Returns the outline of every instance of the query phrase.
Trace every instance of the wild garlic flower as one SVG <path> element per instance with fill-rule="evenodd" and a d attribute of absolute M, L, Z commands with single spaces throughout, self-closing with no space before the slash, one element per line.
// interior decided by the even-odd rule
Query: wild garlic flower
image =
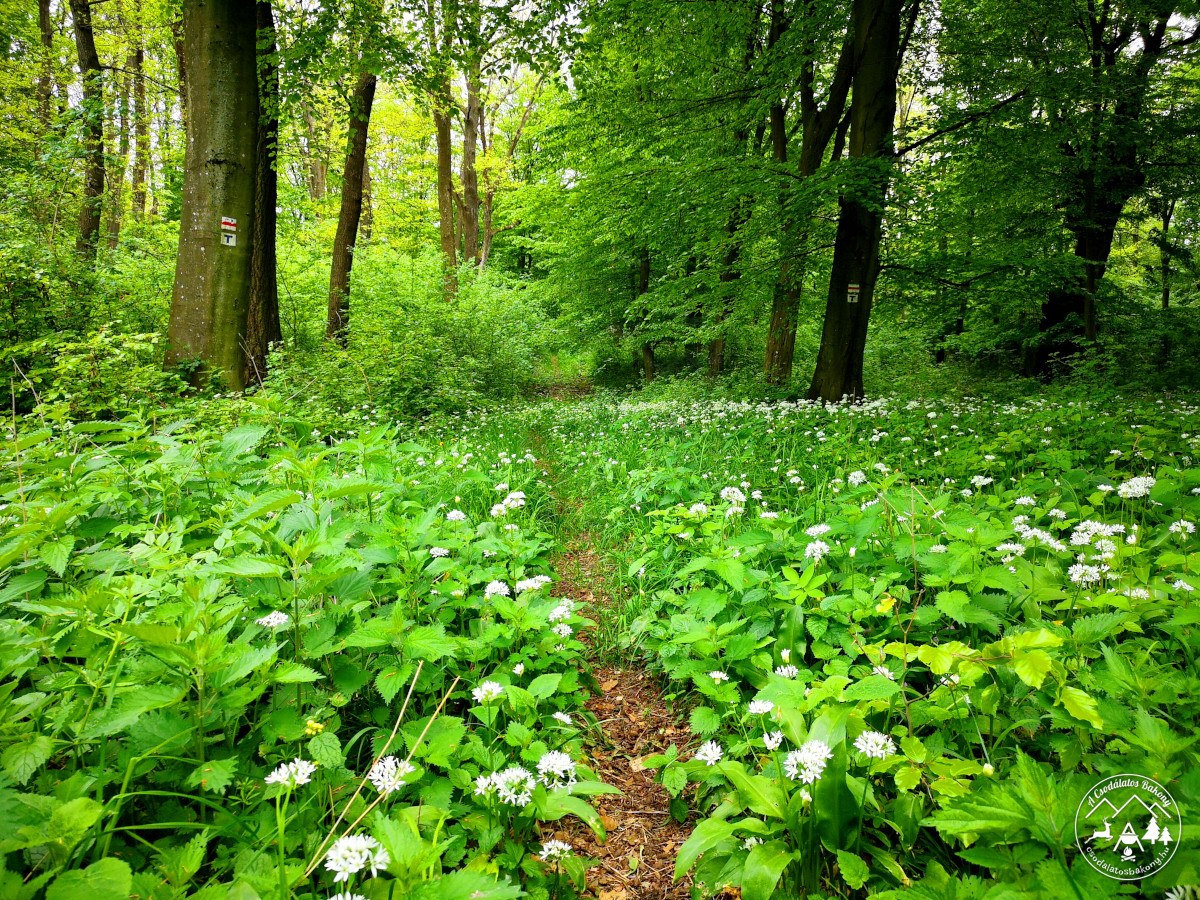
<path fill-rule="evenodd" d="M 405 786 L 405 778 L 417 770 L 411 763 L 404 760 L 400 760 L 392 754 L 381 759 L 373 765 L 367 777 L 378 792 L 385 795 L 389 794 Z"/>
<path fill-rule="evenodd" d="M 498 683 L 493 681 L 485 681 L 472 691 L 473 697 L 478 704 L 486 704 L 499 699 L 503 696 L 504 691 L 504 687 Z"/>
<path fill-rule="evenodd" d="M 365 835 L 349 835 L 338 839 L 328 851 L 325 862 L 326 869 L 334 873 L 334 883 L 348 881 L 351 876 L 366 869 L 370 869 L 371 877 L 375 877 L 380 869 L 386 869 L 391 860 L 386 850 L 372 837 Z"/>
<path fill-rule="evenodd" d="M 450 551 L 446 548 L 436 546 L 429 549 L 429 555 L 434 558 L 438 558 L 449 557 Z"/>
<path fill-rule="evenodd" d="M 499 799 L 506 804 L 522 807 L 527 806 L 532 799 L 532 794 L 537 785 L 537 778 L 522 766 L 513 766 L 492 775 L 491 780 Z"/>
<path fill-rule="evenodd" d="M 708 673 L 709 677 L 713 679 L 716 683 L 727 682 L 730 680 L 729 676 L 724 672 L 719 670 L 715 670 Z"/>
<path fill-rule="evenodd" d="M 554 712 L 551 717 L 566 725 L 572 725 L 573 722 L 569 714 L 561 711 Z"/>
<path fill-rule="evenodd" d="M 490 598 L 497 595 L 506 597 L 510 596 L 510 589 L 506 583 L 498 580 L 492 580 L 486 587 L 484 593 L 486 598 Z"/>
<path fill-rule="evenodd" d="M 814 540 L 807 545 L 803 556 L 807 559 L 811 559 L 819 563 L 824 556 L 830 551 L 830 547 L 826 542 L 819 540 Z"/>
<path fill-rule="evenodd" d="M 290 762 L 282 764 L 263 779 L 265 784 L 280 784 L 292 788 L 309 783 L 312 775 L 316 770 L 316 765 L 312 762 L 297 758 Z"/>
<path fill-rule="evenodd" d="M 1196 534 L 1196 528 L 1195 524 L 1187 520 L 1180 519 L 1172 523 L 1169 527 L 1169 532 L 1173 534 L 1188 535 Z"/>
<path fill-rule="evenodd" d="M 892 681 L 896 680 L 895 674 L 883 664 L 875 665 L 872 670 L 873 674 L 879 675 Z"/>
<path fill-rule="evenodd" d="M 780 729 L 775 731 L 764 733 L 763 738 L 764 743 L 768 750 L 775 751 L 782 743 L 785 737 Z"/>
<path fill-rule="evenodd" d="M 287 626 L 291 620 L 288 614 L 278 611 L 273 611 L 267 615 L 256 620 L 256 624 L 264 628 L 276 629 L 282 627 Z"/>
<path fill-rule="evenodd" d="M 1121 484 L 1117 491 L 1118 496 L 1124 499 L 1139 498 L 1147 496 L 1156 484 L 1156 479 L 1149 476 L 1136 476 Z"/>
<path fill-rule="evenodd" d="M 784 770 L 786 775 L 805 784 L 811 784 L 820 778 L 833 754 L 832 750 L 825 742 L 818 740 L 810 740 L 801 746 L 799 750 L 789 752 L 784 759 Z"/>
<path fill-rule="evenodd" d="M 746 496 L 741 490 L 736 487 L 726 487 L 721 490 L 720 495 L 721 499 L 730 502 L 737 504 L 742 504 L 746 501 Z"/>
<path fill-rule="evenodd" d="M 827 533 L 831 530 L 831 526 L 823 523 L 818 523 L 806 529 L 805 532 L 809 537 L 817 538 Z"/>
<path fill-rule="evenodd" d="M 769 700 L 754 700 L 749 703 L 749 713 L 752 715 L 767 715 L 774 710 L 775 704 Z"/>
<path fill-rule="evenodd" d="M 774 671 L 776 675 L 788 679 L 796 677 L 800 671 L 796 666 L 789 664 L 778 666 Z"/>
<path fill-rule="evenodd" d="M 538 774 L 541 781 L 548 789 L 571 788 L 578 782 L 575 763 L 568 754 L 560 751 L 549 751 L 542 756 L 537 765 Z"/>
<path fill-rule="evenodd" d="M 565 842 L 556 840 L 550 840 L 543 844 L 540 858 L 546 862 L 558 862 L 573 854 L 573 847 L 569 844 Z"/>
<path fill-rule="evenodd" d="M 879 731 L 867 731 L 860 735 L 855 741 L 854 745 L 857 750 L 869 758 L 882 760 L 896 752 L 895 744 L 891 738 Z"/>
<path fill-rule="evenodd" d="M 850 473 L 847 477 L 848 483 L 852 486 L 859 486 L 863 484 L 867 481 L 867 476 L 861 471 L 857 470 Z"/>
<path fill-rule="evenodd" d="M 699 761 L 703 762 L 708 766 L 713 766 L 722 759 L 723 753 L 721 746 L 715 741 L 710 740 L 701 745 L 694 758 Z"/>
<path fill-rule="evenodd" d="M 447 521 L 454 522 L 466 521 L 467 517 L 463 511 L 455 509 L 447 513 L 445 517 Z"/>

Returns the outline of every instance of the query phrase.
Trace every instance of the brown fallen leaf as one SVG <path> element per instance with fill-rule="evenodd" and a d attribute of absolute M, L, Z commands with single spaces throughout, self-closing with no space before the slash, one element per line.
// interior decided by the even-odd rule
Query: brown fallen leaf
<path fill-rule="evenodd" d="M 602 690 L 606 692 L 611 690 L 618 685 L 618 679 L 613 679 L 608 681 L 604 682 L 600 685 Z"/>
<path fill-rule="evenodd" d="M 604 812 L 600 812 L 599 816 L 601 823 L 606 831 L 611 831 L 615 829 L 619 826 L 618 820 Z"/>
<path fill-rule="evenodd" d="M 599 893 L 599 900 L 627 900 L 627 892 L 624 887 L 617 887 L 611 890 L 601 890 Z"/>

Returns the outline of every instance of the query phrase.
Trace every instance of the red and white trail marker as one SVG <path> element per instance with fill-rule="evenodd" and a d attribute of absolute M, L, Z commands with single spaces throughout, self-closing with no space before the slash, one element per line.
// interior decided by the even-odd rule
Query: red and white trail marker
<path fill-rule="evenodd" d="M 853 304 L 859 302 L 860 286 L 859 284 L 847 284 L 847 302 Z"/>
<path fill-rule="evenodd" d="M 227 216 L 221 216 L 221 226 L 222 230 L 237 231 L 237 219 Z"/>

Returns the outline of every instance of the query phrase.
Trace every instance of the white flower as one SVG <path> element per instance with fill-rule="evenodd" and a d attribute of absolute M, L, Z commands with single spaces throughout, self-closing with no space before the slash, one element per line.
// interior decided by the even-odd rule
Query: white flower
<path fill-rule="evenodd" d="M 500 800 L 505 803 L 521 807 L 528 805 L 532 798 L 532 793 L 536 786 L 537 780 L 534 775 L 524 768 L 519 766 L 513 766 L 492 775 L 491 782 Z"/>
<path fill-rule="evenodd" d="M 507 597 L 510 596 L 510 589 L 506 583 L 498 580 L 492 580 L 486 587 L 484 592 L 485 598 L 489 598 L 494 595 L 498 595 Z"/>
<path fill-rule="evenodd" d="M 935 544 L 930 547 L 927 552 L 932 553 L 944 553 L 948 551 L 948 546 L 940 544 Z"/>
<path fill-rule="evenodd" d="M 445 517 L 447 521 L 456 522 L 465 521 L 467 517 L 463 511 L 455 509 L 447 513 Z"/>
<path fill-rule="evenodd" d="M 309 783 L 317 767 L 314 763 L 297 758 L 290 762 L 282 764 L 278 767 L 263 780 L 267 784 L 281 784 L 292 788 Z"/>
<path fill-rule="evenodd" d="M 542 756 L 537 765 L 540 780 L 550 789 L 570 788 L 577 784 L 576 765 L 569 755 L 560 751 L 549 751 Z"/>
<path fill-rule="evenodd" d="M 572 725 L 572 719 L 566 712 L 558 711 L 552 714 L 552 717 L 562 723 L 568 725 Z"/>
<path fill-rule="evenodd" d="M 430 548 L 429 553 L 431 557 L 438 558 L 449 556 L 450 551 L 447 548 L 435 547 Z"/>
<path fill-rule="evenodd" d="M 749 703 L 749 713 L 752 715 L 766 715 L 772 712 L 776 706 L 771 700 L 754 700 Z"/>
<path fill-rule="evenodd" d="M 848 483 L 852 486 L 859 486 L 867 481 L 867 476 L 861 471 L 857 470 L 850 473 L 847 477 Z"/>
<path fill-rule="evenodd" d="M 799 672 L 798 668 L 793 665 L 787 664 L 779 666 L 775 670 L 775 674 L 781 677 L 790 679 L 796 677 Z"/>
<path fill-rule="evenodd" d="M 773 511 L 764 511 L 766 510 L 760 512 L 760 519 L 777 519 L 780 513 Z"/>
<path fill-rule="evenodd" d="M 784 736 L 781 730 L 776 731 L 763 734 L 763 740 L 768 750 L 774 751 L 783 743 Z"/>
<path fill-rule="evenodd" d="M 494 487 L 497 492 L 505 492 L 509 490 L 509 484 L 505 482 L 501 482 Z"/>
<path fill-rule="evenodd" d="M 1069 568 L 1068 572 L 1070 580 L 1084 588 L 1098 584 L 1101 580 L 1102 576 L 1101 569 L 1096 566 L 1089 566 L 1081 563 L 1077 563 Z"/>
<path fill-rule="evenodd" d="M 263 617 L 256 620 L 256 624 L 262 627 L 267 628 L 276 629 L 288 625 L 291 620 L 288 614 L 278 611 L 274 611 Z"/>
<path fill-rule="evenodd" d="M 1186 534 L 1190 535 L 1196 533 L 1196 527 L 1194 523 L 1181 519 L 1172 523 L 1169 527 L 1169 532 L 1175 534 Z"/>
<path fill-rule="evenodd" d="M 497 503 L 492 506 L 490 510 L 490 516 L 494 518 L 502 517 L 508 512 L 508 508 L 502 503 Z"/>
<path fill-rule="evenodd" d="M 1135 476 L 1122 484 L 1118 489 L 1118 496 L 1126 499 L 1143 497 L 1147 496 L 1155 485 L 1156 479 L 1149 476 Z"/>
<path fill-rule="evenodd" d="M 347 881 L 350 876 L 366 869 L 370 869 L 372 878 L 376 876 L 379 869 L 385 869 L 390 862 L 390 857 L 376 839 L 366 835 L 349 835 L 338 839 L 327 853 L 325 865 L 328 870 L 335 873 L 334 883 Z"/>
<path fill-rule="evenodd" d="M 810 537 L 817 538 L 827 533 L 831 530 L 831 526 L 823 523 L 819 523 L 809 527 L 804 532 Z"/>
<path fill-rule="evenodd" d="M 709 766 L 713 766 L 721 760 L 723 753 L 722 749 L 716 741 L 711 740 L 704 743 L 699 749 L 695 755 L 695 759 L 703 762 Z"/>
<path fill-rule="evenodd" d="M 826 542 L 819 540 L 814 540 L 806 546 L 804 555 L 806 559 L 812 558 L 817 563 L 829 552 L 830 547 Z"/>
<path fill-rule="evenodd" d="M 544 843 L 540 857 L 544 862 L 557 862 L 562 860 L 574 853 L 571 845 L 561 841 L 555 840 L 551 840 Z"/>
<path fill-rule="evenodd" d="M 536 591 L 550 584 L 553 580 L 548 576 L 540 575 L 518 581 L 515 586 L 515 593 L 519 595 L 528 591 Z"/>
<path fill-rule="evenodd" d="M 1020 506 L 1032 506 L 1036 505 L 1036 499 L 1030 496 L 1025 495 L 1017 498 L 1014 502 L 1015 505 Z"/>
<path fill-rule="evenodd" d="M 558 623 L 551 628 L 552 632 L 560 637 L 565 638 L 569 637 L 573 634 L 573 630 L 569 624 L 563 623 Z"/>
<path fill-rule="evenodd" d="M 697 502 L 690 507 L 688 511 L 691 514 L 697 516 L 708 514 L 708 506 L 702 502 Z"/>
<path fill-rule="evenodd" d="M 780 656 L 783 662 L 786 663 L 790 661 L 791 649 L 789 648 L 785 648 L 780 651 Z"/>
<path fill-rule="evenodd" d="M 513 673 L 518 676 L 523 675 L 525 668 L 524 663 L 517 663 L 513 668 Z"/>
<path fill-rule="evenodd" d="M 867 731 L 860 735 L 856 740 L 854 745 L 857 750 L 869 758 L 878 759 L 883 759 L 895 753 L 895 745 L 891 738 L 877 731 Z"/>
<path fill-rule="evenodd" d="M 722 682 L 726 682 L 730 680 L 728 675 L 722 671 L 716 670 L 709 673 L 709 677 L 718 683 Z"/>
<path fill-rule="evenodd" d="M 738 504 L 744 503 L 746 498 L 743 492 L 736 487 L 726 487 L 721 490 L 720 495 L 721 499 Z"/>
<path fill-rule="evenodd" d="M 496 682 L 492 681 L 485 681 L 474 689 L 472 693 L 476 703 L 485 704 L 498 699 L 503 696 L 504 690 L 503 686 Z"/>
<path fill-rule="evenodd" d="M 755 836 L 748 836 L 743 841 L 743 849 L 749 850 L 762 843 L 762 839 Z"/>
<path fill-rule="evenodd" d="M 348 892 L 340 892 L 333 895 L 328 900 L 368 900 L 365 896 L 360 894 Z"/>
<path fill-rule="evenodd" d="M 1190 584 L 1181 580 L 1177 580 L 1171 584 L 1172 589 L 1190 592 L 1194 589 Z"/>
<path fill-rule="evenodd" d="M 892 681 L 895 681 L 895 676 L 893 672 L 884 665 L 880 664 L 873 667 L 872 672 L 874 674 L 882 676 Z"/>
<path fill-rule="evenodd" d="M 784 771 L 790 778 L 799 780 L 805 784 L 812 784 L 820 777 L 833 754 L 831 749 L 825 742 L 818 740 L 810 740 L 801 746 L 799 750 L 788 753 L 784 760 Z"/>
<path fill-rule="evenodd" d="M 417 770 L 411 763 L 390 755 L 381 759 L 373 765 L 367 777 L 380 794 L 388 794 L 402 788 L 405 784 L 404 778 Z"/>

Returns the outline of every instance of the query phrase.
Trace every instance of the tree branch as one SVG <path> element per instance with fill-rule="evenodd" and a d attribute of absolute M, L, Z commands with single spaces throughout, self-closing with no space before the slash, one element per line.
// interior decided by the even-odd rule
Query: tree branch
<path fill-rule="evenodd" d="M 936 130 L 912 143 L 895 151 L 895 156 L 900 156 L 931 142 L 945 135 L 974 122 L 988 117 L 1005 107 L 1028 95 L 1028 89 L 1026 88 L 998 102 L 983 110 L 973 113 L 958 121 Z"/>

